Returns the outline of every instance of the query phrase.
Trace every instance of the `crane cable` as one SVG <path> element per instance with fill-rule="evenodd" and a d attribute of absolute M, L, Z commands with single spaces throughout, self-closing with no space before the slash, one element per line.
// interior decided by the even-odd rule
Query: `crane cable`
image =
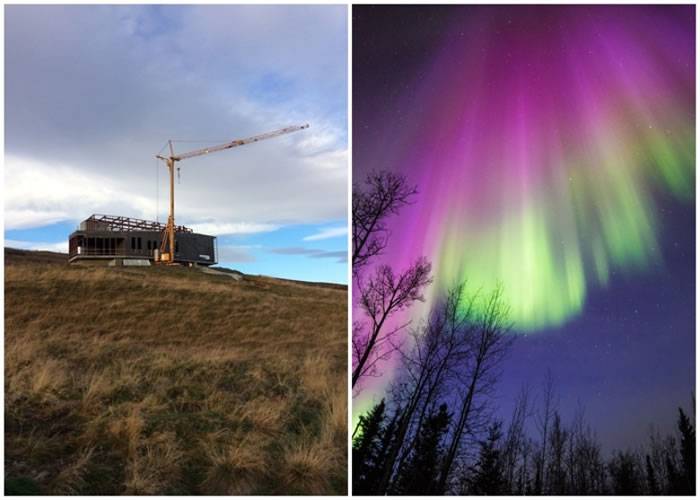
<path fill-rule="evenodd" d="M 156 221 L 158 224 L 159 220 L 159 174 L 160 168 L 159 161 L 156 157 L 155 159 L 156 175 Z"/>

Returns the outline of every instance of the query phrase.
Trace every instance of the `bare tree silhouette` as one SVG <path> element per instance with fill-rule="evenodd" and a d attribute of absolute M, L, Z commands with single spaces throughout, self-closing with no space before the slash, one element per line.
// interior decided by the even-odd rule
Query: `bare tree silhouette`
<path fill-rule="evenodd" d="M 358 276 L 357 285 L 359 293 L 359 304 L 369 319 L 370 324 L 368 335 L 362 335 L 360 323 L 357 323 L 353 337 L 354 363 L 352 378 L 352 388 L 356 385 L 360 378 L 371 373 L 378 361 L 385 358 L 395 347 L 392 343 L 392 337 L 406 325 L 398 325 L 385 332 L 387 321 L 393 314 L 410 306 L 416 301 L 423 301 L 422 291 L 431 281 L 430 273 L 431 267 L 425 258 L 420 258 L 412 266 L 397 277 L 391 267 L 387 265 L 379 266 L 372 277 L 364 283 Z"/>
<path fill-rule="evenodd" d="M 416 187 L 408 185 L 404 176 L 382 171 L 367 175 L 362 189 L 356 183 L 353 187 L 352 214 L 352 256 L 353 276 L 359 297 L 358 303 L 368 319 L 367 323 L 360 320 L 353 322 L 353 362 L 352 385 L 353 389 L 362 377 L 376 374 L 376 367 L 379 361 L 386 360 L 397 347 L 391 340 L 406 324 L 392 325 L 390 319 L 395 313 L 409 307 L 413 302 L 423 300 L 422 291 L 431 281 L 430 273 L 431 267 L 425 258 L 419 258 L 407 269 L 397 275 L 390 265 L 382 264 L 371 271 L 363 272 L 368 264 L 383 252 L 389 241 L 390 233 L 387 227 L 387 219 L 409 204 L 417 193 Z"/>
<path fill-rule="evenodd" d="M 365 177 L 364 189 L 353 183 L 352 200 L 352 261 L 353 273 L 356 273 L 373 258 L 381 254 L 388 242 L 389 234 L 386 224 L 386 220 L 389 216 L 398 214 L 400 208 L 411 203 L 411 199 L 417 192 L 416 186 L 408 186 L 404 176 L 388 172 L 382 171 L 371 173 Z"/>
<path fill-rule="evenodd" d="M 455 459 L 471 417 L 474 413 L 476 398 L 480 395 L 488 393 L 494 387 L 498 374 L 498 366 L 512 343 L 513 337 L 508 335 L 511 326 L 508 320 L 509 309 L 502 299 L 503 292 L 500 285 L 486 298 L 477 318 L 477 327 L 473 334 L 469 336 L 470 346 L 470 355 L 463 372 L 458 375 L 461 386 L 459 393 L 463 394 L 459 411 L 459 416 L 453 430 L 449 447 L 442 466 L 438 489 L 445 492 Z"/>

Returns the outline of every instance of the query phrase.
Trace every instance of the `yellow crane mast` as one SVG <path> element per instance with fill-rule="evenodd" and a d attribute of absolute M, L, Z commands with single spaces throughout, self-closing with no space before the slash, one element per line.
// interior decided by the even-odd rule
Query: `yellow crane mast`
<path fill-rule="evenodd" d="M 162 263 L 174 263 L 175 253 L 175 217 L 174 213 L 175 209 L 174 194 L 174 175 L 175 163 L 183 160 L 245 145 L 276 137 L 282 135 L 309 128 L 308 124 L 292 126 L 242 139 L 234 140 L 227 143 L 207 148 L 203 148 L 180 154 L 175 154 L 172 143 L 172 141 L 168 141 L 170 155 L 166 157 L 160 155 L 156 155 L 157 158 L 165 162 L 169 172 L 170 192 L 170 201 L 168 221 L 162 238 L 159 257 L 158 261 Z"/>

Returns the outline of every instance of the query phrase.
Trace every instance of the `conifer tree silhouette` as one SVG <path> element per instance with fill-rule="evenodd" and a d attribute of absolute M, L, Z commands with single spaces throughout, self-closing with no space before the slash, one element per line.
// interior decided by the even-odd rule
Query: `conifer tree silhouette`
<path fill-rule="evenodd" d="M 437 412 L 430 412 L 429 416 L 424 420 L 415 443 L 415 448 L 399 473 L 394 492 L 398 494 L 429 495 L 442 494 L 443 492 L 437 490 L 437 485 L 439 466 L 443 453 L 442 442 L 449 425 L 451 418 L 446 404 L 442 404 Z"/>

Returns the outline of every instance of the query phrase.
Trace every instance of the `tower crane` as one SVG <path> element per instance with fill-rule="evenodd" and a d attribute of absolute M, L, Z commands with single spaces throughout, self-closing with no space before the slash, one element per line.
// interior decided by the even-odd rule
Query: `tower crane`
<path fill-rule="evenodd" d="M 184 160 L 253 143 L 309 128 L 308 124 L 287 127 L 277 130 L 241 139 L 236 140 L 223 144 L 211 147 L 203 148 L 180 154 L 175 154 L 171 140 L 168 141 L 170 155 L 166 156 L 156 155 L 157 158 L 165 162 L 169 172 L 170 192 L 170 200 L 168 221 L 162 238 L 160 249 L 159 262 L 166 263 L 174 263 L 175 253 L 175 217 L 174 212 L 175 208 L 174 197 L 174 175 L 175 163 Z"/>

